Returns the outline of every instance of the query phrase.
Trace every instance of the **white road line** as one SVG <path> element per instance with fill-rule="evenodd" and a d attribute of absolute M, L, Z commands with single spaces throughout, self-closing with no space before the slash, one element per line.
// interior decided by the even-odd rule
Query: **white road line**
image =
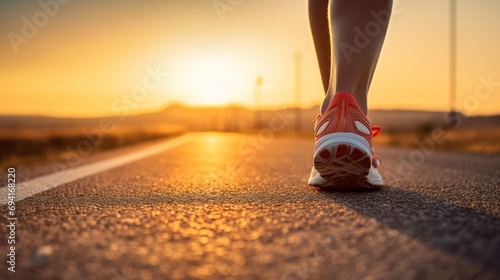
<path fill-rule="evenodd" d="M 56 187 L 85 177 L 121 166 L 139 160 L 143 159 L 170 149 L 174 148 L 187 142 L 193 138 L 189 135 L 185 135 L 180 137 L 165 141 L 149 147 L 123 155 L 78 167 L 61 171 L 19 183 L 16 186 L 16 192 L 15 201 L 19 201 L 37 194 L 44 191 L 49 190 Z M 8 202 L 8 191 L 6 186 L 1 188 L 0 189 L 0 206 L 6 205 Z"/>

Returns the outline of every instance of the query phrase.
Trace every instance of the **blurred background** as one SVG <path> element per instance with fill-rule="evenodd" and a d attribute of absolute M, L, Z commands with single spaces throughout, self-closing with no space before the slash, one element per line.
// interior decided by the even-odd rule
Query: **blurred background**
<path fill-rule="evenodd" d="M 188 131 L 214 131 L 254 133 L 272 128 L 269 122 L 284 113 L 287 117 L 277 133 L 297 137 L 312 137 L 312 120 L 319 111 L 323 90 L 308 21 L 307 0 L 239 1 L 215 0 L 115 1 L 48 0 L 34 1 L 0 1 L 0 93 L 0 153 L 2 166 L 40 162 L 69 155 L 82 140 L 95 140 L 95 152 L 170 136 Z M 495 0 L 420 1 L 400 0 L 394 2 L 393 13 L 387 37 L 369 95 L 370 119 L 384 129 L 377 141 L 378 145 L 414 147 L 438 128 L 446 129 L 447 141 L 438 144 L 439 149 L 500 154 L 500 49 L 500 2 Z M 452 110 L 458 112 L 456 122 L 450 122 L 448 113 Z M 450 9 L 450 2 L 456 2 L 456 10 Z"/>

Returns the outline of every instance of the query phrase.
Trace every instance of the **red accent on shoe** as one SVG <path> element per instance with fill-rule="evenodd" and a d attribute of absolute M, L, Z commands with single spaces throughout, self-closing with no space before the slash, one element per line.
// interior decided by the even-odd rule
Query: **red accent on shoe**
<path fill-rule="evenodd" d="M 372 127 L 370 122 L 359 107 L 354 96 L 347 92 L 336 93 L 325 112 L 317 116 L 315 127 L 316 137 L 316 141 L 328 134 L 338 132 L 348 132 L 355 133 L 366 139 L 370 144 L 372 139 L 372 134 L 366 134 L 359 131 L 355 125 L 355 120 L 361 123 L 371 132 Z M 328 121 L 327 126 L 320 132 L 317 130 Z"/>
<path fill-rule="evenodd" d="M 328 150 L 324 149 L 326 150 L 323 150 L 320 154 L 321 157 L 325 159 L 326 159 L 330 158 L 331 154 Z"/>

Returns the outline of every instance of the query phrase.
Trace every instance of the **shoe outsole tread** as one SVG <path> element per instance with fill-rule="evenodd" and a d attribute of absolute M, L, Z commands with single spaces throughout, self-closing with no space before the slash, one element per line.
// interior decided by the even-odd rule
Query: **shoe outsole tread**
<path fill-rule="evenodd" d="M 367 179 L 371 165 L 371 156 L 361 149 L 349 143 L 337 143 L 326 146 L 319 151 L 318 150 L 314 158 L 314 166 L 321 176 L 330 183 L 328 186 L 322 187 L 327 189 L 344 190 L 355 190 L 381 188 L 382 186 L 369 183 Z"/>

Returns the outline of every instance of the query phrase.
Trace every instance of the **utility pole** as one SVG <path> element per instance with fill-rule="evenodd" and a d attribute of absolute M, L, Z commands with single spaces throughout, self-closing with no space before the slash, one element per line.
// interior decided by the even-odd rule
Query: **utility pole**
<path fill-rule="evenodd" d="M 255 118 L 254 122 L 255 129 L 260 129 L 262 120 L 261 117 L 261 86 L 263 82 L 263 79 L 261 75 L 260 75 L 256 77 L 255 88 L 254 98 L 255 106 L 254 110 Z"/>
<path fill-rule="evenodd" d="M 450 52 L 450 61 L 449 78 L 450 76 L 449 85 L 449 101 L 450 111 L 449 115 L 450 125 L 454 127 L 458 121 L 458 113 L 456 110 L 456 101 L 457 89 L 456 85 L 457 69 L 457 9 L 456 0 L 450 0 L 449 12 L 450 14 L 449 18 L 450 32 L 450 46 L 449 44 Z"/>
<path fill-rule="evenodd" d="M 301 82 L 302 76 L 301 55 L 301 53 L 296 51 L 295 56 L 295 104 L 296 108 L 295 119 L 295 129 L 297 132 L 301 130 L 301 96 L 302 80 Z"/>

